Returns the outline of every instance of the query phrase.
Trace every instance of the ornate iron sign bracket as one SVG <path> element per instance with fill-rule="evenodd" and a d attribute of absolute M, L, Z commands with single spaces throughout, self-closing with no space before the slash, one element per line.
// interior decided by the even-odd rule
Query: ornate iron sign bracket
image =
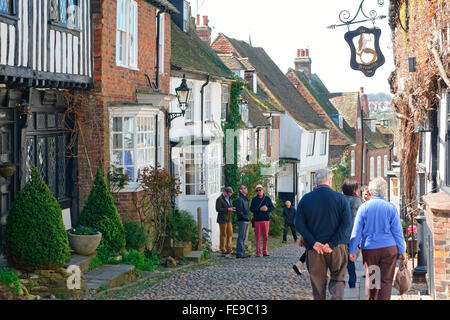
<path fill-rule="evenodd" d="M 342 10 L 339 14 L 339 19 L 343 24 L 334 24 L 326 27 L 330 29 L 335 29 L 336 27 L 345 26 L 349 27 L 352 24 L 365 23 L 363 22 L 371 21 L 373 24 L 377 19 L 380 20 L 387 17 L 384 15 L 380 15 L 374 10 L 370 10 L 368 14 L 364 11 L 364 4 L 365 0 L 362 0 L 355 15 L 354 14 L 353 18 L 348 10 Z M 384 4 L 384 0 L 377 0 L 378 6 L 383 8 Z M 361 18 L 364 20 L 359 20 L 355 21 L 361 13 Z"/>

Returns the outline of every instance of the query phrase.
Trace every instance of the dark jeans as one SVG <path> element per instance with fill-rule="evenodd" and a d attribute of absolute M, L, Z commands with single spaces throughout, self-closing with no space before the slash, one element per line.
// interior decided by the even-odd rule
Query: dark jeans
<path fill-rule="evenodd" d="M 306 257 L 306 251 L 307 253 L 306 249 L 305 251 L 302 255 L 299 260 L 301 263 L 305 263 Z"/>
<path fill-rule="evenodd" d="M 350 288 L 354 288 L 355 287 L 357 278 L 355 268 L 355 262 L 350 261 L 349 257 L 348 259 L 348 263 L 347 268 L 349 274 L 349 278 L 348 283 Z"/>
<path fill-rule="evenodd" d="M 283 241 L 287 241 L 287 234 L 289 230 L 290 227 L 292 234 L 295 241 L 297 240 L 297 235 L 296 231 L 295 226 L 294 224 L 290 224 L 285 222 L 284 227 L 283 237 Z"/>
<path fill-rule="evenodd" d="M 243 256 L 245 253 L 245 242 L 247 234 L 247 230 L 249 226 L 248 222 L 239 221 L 237 222 L 238 228 L 238 236 L 236 250 L 236 255 L 239 256 Z"/>

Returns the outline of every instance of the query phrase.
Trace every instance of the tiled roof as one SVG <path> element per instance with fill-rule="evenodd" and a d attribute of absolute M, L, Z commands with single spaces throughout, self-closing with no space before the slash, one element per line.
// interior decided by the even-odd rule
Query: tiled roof
<path fill-rule="evenodd" d="M 238 59 L 246 68 L 246 70 L 252 71 L 256 70 L 255 69 L 251 64 L 248 59 L 249 58 L 238 58 Z"/>
<path fill-rule="evenodd" d="M 347 146 L 343 145 L 330 145 L 329 148 L 328 162 L 328 166 L 332 166 L 340 163 L 342 159 L 341 159 L 343 155 L 345 150 L 346 150 Z"/>
<path fill-rule="evenodd" d="M 248 112 L 249 122 L 255 127 L 260 127 L 269 126 L 270 124 L 266 118 L 261 110 L 261 101 L 258 99 L 256 99 L 255 95 L 251 93 L 249 89 L 248 88 L 244 88 L 241 93 L 242 98 L 248 101 Z"/>
<path fill-rule="evenodd" d="M 251 65 L 255 67 L 258 77 L 282 105 L 282 106 L 301 126 L 308 130 L 323 129 L 327 129 L 326 125 L 314 111 L 305 99 L 296 89 L 285 75 L 272 60 L 262 48 L 256 48 L 251 46 L 245 42 L 231 38 L 227 38 L 235 49 L 236 49 L 241 57 L 248 58 Z"/>
<path fill-rule="evenodd" d="M 240 59 L 236 58 L 233 54 L 225 54 L 219 53 L 217 54 L 222 61 L 230 70 L 234 71 L 243 70 L 247 70 L 245 65 L 238 60 Z"/>
<path fill-rule="evenodd" d="M 213 76 L 231 79 L 233 78 L 233 74 L 226 66 L 212 49 L 199 38 L 195 33 L 195 31 L 191 30 L 187 33 L 181 31 L 179 27 L 172 21 L 171 28 L 171 61 L 172 69 L 203 73 L 207 73 Z"/>
<path fill-rule="evenodd" d="M 359 101 L 360 96 L 358 92 L 347 92 L 345 93 L 333 93 L 329 94 L 329 99 L 338 110 L 342 113 L 344 117 L 353 128 L 357 128 L 357 113 Z M 376 132 L 372 132 L 366 121 L 363 121 L 365 139 L 368 143 L 368 147 L 370 150 L 379 149 L 385 148 L 389 146 L 389 142 L 385 138 L 381 132 L 377 128 Z M 353 129 L 355 133 L 356 135 L 356 129 Z"/>
<path fill-rule="evenodd" d="M 309 81 L 307 77 L 303 71 L 300 71 L 291 69 L 299 80 L 312 95 L 318 103 L 323 110 L 330 116 L 339 114 L 339 112 L 331 102 L 328 98 L 329 92 L 328 90 L 319 77 L 315 74 L 311 74 L 311 81 Z M 348 138 L 354 142 L 355 136 L 354 131 L 344 118 L 343 124 L 343 128 L 341 129 L 338 127 L 341 132 Z"/>
<path fill-rule="evenodd" d="M 167 0 L 145 0 L 148 2 L 156 6 L 156 7 L 165 9 L 166 11 L 170 13 L 174 13 L 179 14 L 180 12 Z"/>

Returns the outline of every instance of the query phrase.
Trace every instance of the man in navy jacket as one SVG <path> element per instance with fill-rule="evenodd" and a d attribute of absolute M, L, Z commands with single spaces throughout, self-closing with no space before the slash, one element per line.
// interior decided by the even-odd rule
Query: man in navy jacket
<path fill-rule="evenodd" d="M 310 275 L 314 299 L 319 300 L 326 300 L 327 270 L 329 268 L 331 275 L 330 282 L 328 288 L 333 300 L 343 300 L 345 284 L 344 278 L 347 268 L 348 245 L 350 236 L 352 223 L 352 216 L 348 202 L 345 197 L 341 194 L 332 190 L 332 185 L 333 173 L 328 169 L 320 169 L 315 174 L 315 180 L 317 184 L 313 191 L 304 195 L 298 205 L 295 217 L 295 226 L 304 239 L 307 252 L 307 267 Z"/>

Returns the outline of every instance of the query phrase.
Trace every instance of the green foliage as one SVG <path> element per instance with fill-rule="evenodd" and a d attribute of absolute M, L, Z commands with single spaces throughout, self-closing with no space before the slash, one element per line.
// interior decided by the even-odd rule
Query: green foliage
<path fill-rule="evenodd" d="M 69 232 L 70 233 L 76 235 L 93 235 L 98 234 L 99 230 L 94 228 L 83 226 L 84 225 L 79 225 L 78 227 L 70 229 Z"/>
<path fill-rule="evenodd" d="M 10 263 L 20 269 L 28 270 L 43 269 L 55 269 L 62 266 L 70 260 L 70 252 L 67 234 L 64 227 L 61 210 L 60 206 L 50 190 L 41 178 L 37 168 L 33 167 L 31 170 L 31 178 L 20 191 L 12 204 L 7 220 L 5 235 L 5 247 L 7 256 Z"/>
<path fill-rule="evenodd" d="M 112 166 L 112 170 L 107 173 L 107 178 L 109 190 L 111 194 L 117 193 L 118 192 L 122 189 L 129 183 L 130 179 L 128 175 L 127 174 L 123 174 L 123 168 L 118 168 L 114 166 Z"/>
<path fill-rule="evenodd" d="M 96 257 L 92 260 L 89 266 L 89 270 L 95 269 L 96 268 L 104 264 L 110 263 L 113 255 L 112 251 L 107 242 L 101 241 L 97 249 L 97 253 Z"/>
<path fill-rule="evenodd" d="M 151 225 L 151 228 L 148 228 L 148 232 L 153 231 L 151 240 L 153 244 L 152 248 L 146 248 L 161 254 L 165 237 L 168 216 L 172 213 L 173 201 L 176 196 L 181 193 L 180 188 L 181 183 L 178 178 L 171 175 L 165 168 L 161 168 L 158 163 L 155 167 L 144 167 L 139 177 L 143 191 L 142 197 L 137 205 L 141 224 Z"/>
<path fill-rule="evenodd" d="M 134 249 L 137 250 L 141 250 L 145 245 L 148 239 L 148 237 L 144 230 L 144 227 L 135 221 L 125 221 L 124 224 L 125 231 L 126 237 L 126 249 L 130 250 Z"/>
<path fill-rule="evenodd" d="M 19 294 L 21 290 L 22 286 L 18 277 L 13 271 L 13 270 L 6 268 L 0 268 L 0 282 L 8 286 L 11 286 L 17 294 Z"/>
<path fill-rule="evenodd" d="M 201 256 L 201 260 L 205 260 L 210 258 L 210 255 L 209 250 L 205 249 L 204 251 L 203 249 L 203 252 Z"/>
<path fill-rule="evenodd" d="M 272 236 L 277 237 L 282 236 L 284 227 L 284 220 L 282 212 L 283 210 L 283 201 L 279 200 L 278 200 L 276 204 L 275 209 L 270 214 L 270 222 L 269 235 Z"/>
<path fill-rule="evenodd" d="M 126 264 L 130 264 L 135 266 L 135 268 L 144 271 L 154 271 L 156 267 L 159 263 L 159 256 L 158 256 L 154 254 L 149 255 L 145 255 L 136 250 L 131 250 L 127 255 L 123 256 L 122 261 L 122 263 Z"/>
<path fill-rule="evenodd" d="M 211 251 L 212 245 L 211 238 L 210 233 L 211 235 L 211 230 L 206 228 L 202 228 L 202 248 L 206 248 L 204 249 L 207 250 Z M 198 236 L 198 231 L 193 234 L 192 245 L 194 250 L 198 250 L 199 241 Z"/>
<path fill-rule="evenodd" d="M 260 184 L 264 187 L 266 194 L 269 187 L 269 181 L 268 177 L 262 175 L 262 168 L 269 168 L 271 164 L 256 163 L 258 164 L 251 164 L 246 166 L 241 169 L 239 173 L 240 177 L 239 185 L 243 184 L 243 185 L 247 186 L 249 193 L 248 197 L 250 201 L 256 194 L 255 189 L 256 185 Z M 268 195 L 273 196 L 274 195 Z"/>
<path fill-rule="evenodd" d="M 342 192 L 341 186 L 345 179 L 349 177 L 348 153 L 349 152 L 345 152 L 343 156 L 340 163 L 335 165 L 331 167 L 332 172 L 334 173 L 333 184 L 333 189 L 338 192 Z"/>
<path fill-rule="evenodd" d="M 167 219 L 166 234 L 173 240 L 181 242 L 185 242 L 192 241 L 198 231 L 197 230 L 197 224 L 190 212 L 176 208 L 173 213 L 168 215 Z"/>
<path fill-rule="evenodd" d="M 92 189 L 88 198 L 87 202 L 82 211 L 78 220 L 78 224 L 86 225 L 87 226 L 98 229 L 102 234 L 101 246 L 103 243 L 103 248 L 110 250 L 108 254 L 112 256 L 125 246 L 126 242 L 125 237 L 125 231 L 121 219 L 115 206 L 113 198 L 108 189 L 105 181 L 101 173 L 100 168 L 98 168 Z"/>
<path fill-rule="evenodd" d="M 239 110 L 239 103 L 241 95 L 242 90 L 244 85 L 244 81 L 240 78 L 236 77 L 234 82 L 232 83 L 230 92 L 229 111 L 227 122 L 223 125 L 223 130 L 225 133 L 229 130 L 238 130 L 241 122 L 241 116 Z M 235 200 L 237 197 L 237 190 L 239 186 L 239 177 L 240 179 L 238 164 L 237 166 L 238 152 L 238 142 L 237 137 L 234 137 L 233 146 L 234 159 L 232 164 L 225 164 L 224 169 L 225 185 L 232 187 L 235 192 L 233 195 L 232 200 Z M 227 150 L 226 141 L 226 135 L 224 136 L 223 146 L 224 150 Z"/>

